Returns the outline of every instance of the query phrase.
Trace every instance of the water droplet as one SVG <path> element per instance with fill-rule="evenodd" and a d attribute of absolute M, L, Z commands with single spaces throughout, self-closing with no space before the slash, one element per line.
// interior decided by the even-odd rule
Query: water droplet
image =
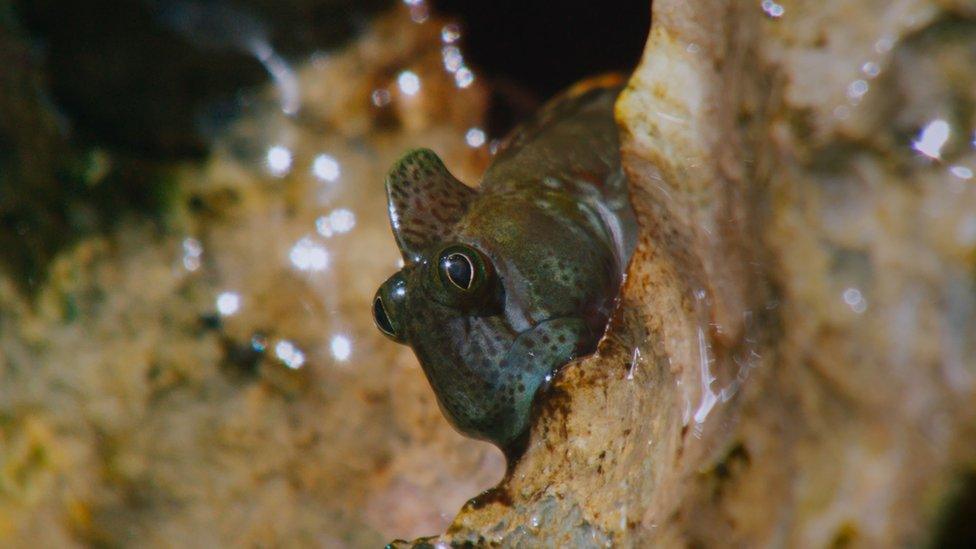
<path fill-rule="evenodd" d="M 344 208 L 339 208 L 327 215 L 319 217 L 316 221 L 316 228 L 318 233 L 325 237 L 330 237 L 336 234 L 340 234 L 348 232 L 354 228 L 356 223 L 356 215 L 351 211 Z"/>
<path fill-rule="evenodd" d="M 875 51 L 880 54 L 886 53 L 892 49 L 894 44 L 894 39 L 888 36 L 885 36 L 875 42 L 874 47 Z"/>
<path fill-rule="evenodd" d="M 287 340 L 280 340 L 275 347 L 275 354 L 289 369 L 299 369 L 305 364 L 305 354 L 300 350 L 291 342 Z"/>
<path fill-rule="evenodd" d="M 843 300 L 854 312 L 859 314 L 864 312 L 867 308 L 867 302 L 862 293 L 859 289 L 851 287 L 844 290 L 842 297 Z"/>
<path fill-rule="evenodd" d="M 785 12 L 785 8 L 781 5 L 772 0 L 762 0 L 761 5 L 762 10 L 769 16 L 772 18 L 777 19 L 783 16 Z"/>
<path fill-rule="evenodd" d="M 377 107 L 383 107 L 387 105 L 391 102 L 391 95 L 389 91 L 385 89 L 381 88 L 374 90 L 371 94 L 371 100 L 373 104 Z"/>
<path fill-rule="evenodd" d="M 448 44 L 453 43 L 460 39 L 461 35 L 460 28 L 457 24 L 451 23 L 444 26 L 441 31 L 441 37 L 443 42 Z"/>
<path fill-rule="evenodd" d="M 339 177 L 341 173 L 340 166 L 337 160 L 333 157 L 327 154 L 320 154 L 314 158 L 312 170 L 314 175 L 321 180 L 331 182 L 335 182 Z"/>
<path fill-rule="evenodd" d="M 861 68 L 862 73 L 869 78 L 873 78 L 877 77 L 880 73 L 880 67 L 878 63 L 871 61 L 864 63 Z"/>
<path fill-rule="evenodd" d="M 190 237 L 184 239 L 182 245 L 184 253 L 182 263 L 187 270 L 192 272 L 198 270 L 201 264 L 200 258 L 203 252 L 202 244 L 197 239 Z"/>
<path fill-rule="evenodd" d="M 464 66 L 463 56 L 459 48 L 455 46 L 445 46 L 442 50 L 442 58 L 445 69 L 449 72 L 454 73 Z"/>
<path fill-rule="evenodd" d="M 408 96 L 415 96 L 419 91 L 421 86 L 419 77 L 413 72 L 408 70 L 400 73 L 397 79 L 398 86 L 402 93 Z"/>
<path fill-rule="evenodd" d="M 474 79 L 474 75 L 472 71 L 465 66 L 461 66 L 455 73 L 455 77 L 456 85 L 460 88 L 467 88 L 473 83 Z"/>
<path fill-rule="evenodd" d="M 959 179 L 968 180 L 973 178 L 973 172 L 970 168 L 960 165 L 956 165 L 949 168 L 950 173 Z"/>
<path fill-rule="evenodd" d="M 410 16 L 412 21 L 419 24 L 426 22 L 429 18 L 429 8 L 423 0 L 405 0 L 405 3 L 409 5 Z"/>
<path fill-rule="evenodd" d="M 468 145 L 473 148 L 481 147 L 485 143 L 486 139 L 485 132 L 481 129 L 476 127 L 472 127 L 465 133 L 465 140 Z"/>
<path fill-rule="evenodd" d="M 223 292 L 218 295 L 216 301 L 216 307 L 220 316 L 230 316 L 239 311 L 241 301 L 239 293 L 227 291 L 229 292 Z"/>
<path fill-rule="evenodd" d="M 948 140 L 950 133 L 950 126 L 945 120 L 937 119 L 929 123 L 921 132 L 918 137 L 913 143 L 913 148 L 919 152 L 933 159 L 939 159 L 941 156 L 941 149 Z"/>
<path fill-rule="evenodd" d="M 345 361 L 351 356 L 351 343 L 347 336 L 341 335 L 335 335 L 331 342 L 331 351 L 334 358 L 339 361 Z"/>
<path fill-rule="evenodd" d="M 266 164 L 271 174 L 276 177 L 283 177 L 290 171 L 293 159 L 292 153 L 288 148 L 281 145 L 275 145 L 268 149 L 266 156 Z"/>
<path fill-rule="evenodd" d="M 328 267 L 329 261 L 329 256 L 326 249 L 316 243 L 309 237 L 302 237 L 292 248 L 289 254 L 289 258 L 293 265 L 300 270 L 305 271 L 323 271 Z"/>
<path fill-rule="evenodd" d="M 847 95 L 851 100 L 858 101 L 866 94 L 869 89 L 869 86 L 866 80 L 860 79 L 854 81 L 848 86 Z"/>

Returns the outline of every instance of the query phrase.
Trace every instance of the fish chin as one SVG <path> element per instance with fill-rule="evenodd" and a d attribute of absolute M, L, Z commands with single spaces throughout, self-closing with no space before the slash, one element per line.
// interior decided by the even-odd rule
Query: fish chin
<path fill-rule="evenodd" d="M 496 388 L 503 395 L 511 389 L 513 394 L 511 414 L 515 419 L 501 436 L 493 437 L 503 444 L 519 436 L 528 426 L 531 406 L 538 388 L 548 381 L 555 371 L 577 357 L 592 351 L 595 341 L 584 319 L 572 317 L 561 317 L 544 321 L 518 335 L 501 363 L 503 370 L 500 386 Z"/>

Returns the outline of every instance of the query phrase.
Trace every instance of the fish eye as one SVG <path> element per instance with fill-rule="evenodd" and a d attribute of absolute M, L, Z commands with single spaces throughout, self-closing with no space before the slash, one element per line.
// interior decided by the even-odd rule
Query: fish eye
<path fill-rule="evenodd" d="M 442 259 L 441 266 L 447 279 L 455 286 L 462 290 L 466 291 L 470 290 L 474 281 L 474 274 L 475 268 L 470 258 L 462 252 L 454 252 L 447 255 Z"/>
<path fill-rule="evenodd" d="M 480 296 L 489 288 L 493 271 L 490 260 L 475 248 L 462 244 L 452 244 L 442 249 L 438 255 L 436 271 L 443 287 L 454 291 L 460 296 L 467 296 L 466 299 Z"/>
<path fill-rule="evenodd" d="M 445 306 L 471 313 L 485 314 L 489 311 L 495 311 L 501 302 L 500 297 L 503 293 L 503 289 L 494 269 L 494 265 L 489 257 L 476 248 L 466 244 L 454 243 L 442 247 L 433 255 L 426 271 L 428 277 L 425 287 L 430 298 Z"/>
<path fill-rule="evenodd" d="M 372 302 L 372 310 L 374 322 L 379 330 L 387 337 L 399 343 L 405 343 L 405 337 L 401 323 L 402 311 L 406 295 L 406 283 L 401 273 L 397 273 L 384 282 L 377 291 Z"/>
<path fill-rule="evenodd" d="M 383 304 L 381 296 L 377 295 L 374 300 L 373 307 L 374 320 L 378 328 L 386 335 L 395 338 L 395 330 Z"/>

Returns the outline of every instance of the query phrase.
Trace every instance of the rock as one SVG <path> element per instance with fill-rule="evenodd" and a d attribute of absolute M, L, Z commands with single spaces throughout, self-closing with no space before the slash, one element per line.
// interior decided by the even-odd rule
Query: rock
<path fill-rule="evenodd" d="M 822 546 L 836 544 L 887 546 L 974 541 L 964 518 L 972 510 L 976 437 L 976 193 L 973 131 L 976 126 L 976 21 L 970 4 L 916 1 L 899 4 L 830 2 L 685 2 L 655 1 L 653 25 L 643 60 L 618 104 L 624 158 L 643 231 L 616 319 L 598 354 L 566 367 L 540 403 L 528 451 L 494 491 L 466 505 L 444 536 L 426 542 L 501 544 L 505 546 Z"/>

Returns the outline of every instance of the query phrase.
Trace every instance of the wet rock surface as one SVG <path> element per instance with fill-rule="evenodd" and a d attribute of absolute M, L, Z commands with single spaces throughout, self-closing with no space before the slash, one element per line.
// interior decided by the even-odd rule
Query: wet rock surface
<path fill-rule="evenodd" d="M 871 3 L 675 2 L 654 3 L 654 21 L 644 58 L 618 105 L 625 159 L 643 232 L 617 317 L 597 355 L 566 367 L 541 401 L 527 452 L 492 495 L 468 504 L 440 542 L 477 544 L 583 546 L 865 545 L 872 546 L 959 542 L 968 539 L 959 517 L 971 509 L 973 464 L 976 457 L 976 339 L 976 198 L 974 138 L 976 23 L 970 4 L 938 2 Z"/>

